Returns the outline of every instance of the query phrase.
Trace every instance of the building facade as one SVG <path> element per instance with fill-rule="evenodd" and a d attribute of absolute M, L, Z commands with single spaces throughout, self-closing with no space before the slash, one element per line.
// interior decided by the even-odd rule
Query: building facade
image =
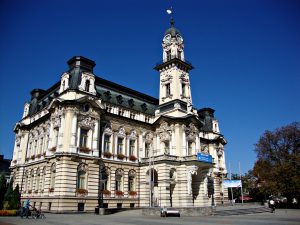
<path fill-rule="evenodd" d="M 171 20 L 171 27 L 166 30 L 162 43 L 163 59 L 155 68 L 160 75 L 159 99 L 154 98 L 96 76 L 93 71 L 96 62 L 80 56 L 73 57 L 68 62 L 69 69 L 61 75 L 61 80 L 47 90 L 35 89 L 31 91 L 31 101 L 25 104 L 23 116 L 14 129 L 16 136 L 11 168 L 14 184 L 20 184 L 23 199 L 29 197 L 34 205 L 45 211 L 59 212 L 74 211 L 93 211 L 95 207 L 114 208 L 159 206 L 188 207 L 203 207 L 221 203 L 227 200 L 228 192 L 222 190 L 222 181 L 226 174 L 224 145 L 226 141 L 220 132 L 218 120 L 214 116 L 214 110 L 210 108 L 197 109 L 193 107 L 189 73 L 194 67 L 185 60 L 183 39 L 178 29 L 173 26 L 175 21 Z M 210 192 L 209 184 L 214 186 L 214 195 Z M 209 160 L 201 160 L 202 156 Z"/>

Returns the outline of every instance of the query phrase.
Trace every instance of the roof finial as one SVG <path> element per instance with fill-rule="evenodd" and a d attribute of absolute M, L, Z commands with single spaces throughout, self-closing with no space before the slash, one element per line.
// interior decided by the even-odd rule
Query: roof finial
<path fill-rule="evenodd" d="M 170 9 L 165 10 L 167 11 L 167 12 L 170 16 L 170 21 L 171 27 L 174 27 L 174 22 L 175 24 L 173 17 L 173 10 L 171 5 Z"/>

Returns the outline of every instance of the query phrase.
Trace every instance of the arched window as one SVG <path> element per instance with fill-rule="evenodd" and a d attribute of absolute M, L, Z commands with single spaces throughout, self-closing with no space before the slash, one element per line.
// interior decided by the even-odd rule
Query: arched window
<path fill-rule="evenodd" d="M 122 191 L 123 189 L 123 171 L 121 169 L 117 169 L 116 171 L 115 184 L 115 190 L 118 191 Z"/>
<path fill-rule="evenodd" d="M 170 83 L 167 83 L 166 86 L 166 97 L 170 96 L 171 94 L 171 88 Z"/>
<path fill-rule="evenodd" d="M 109 190 L 110 188 L 110 169 L 108 167 L 104 166 L 103 167 L 101 170 L 101 175 L 100 179 L 101 183 L 101 188 L 102 192 L 104 190 Z"/>
<path fill-rule="evenodd" d="M 128 191 L 131 192 L 135 191 L 135 186 L 136 172 L 134 170 L 130 170 L 128 176 Z"/>
<path fill-rule="evenodd" d="M 55 187 L 55 181 L 56 169 L 56 165 L 54 162 L 51 167 L 50 172 L 51 173 L 50 176 L 50 191 L 53 191 Z"/>
<path fill-rule="evenodd" d="M 122 154 L 123 152 L 123 146 L 124 138 L 122 137 L 118 137 L 117 142 L 117 154 Z"/>
<path fill-rule="evenodd" d="M 86 189 L 86 169 L 84 164 L 80 164 L 78 167 L 77 174 L 77 188 L 80 189 Z"/>
<path fill-rule="evenodd" d="M 86 80 L 85 87 L 85 91 L 89 92 L 90 86 L 90 80 Z"/>

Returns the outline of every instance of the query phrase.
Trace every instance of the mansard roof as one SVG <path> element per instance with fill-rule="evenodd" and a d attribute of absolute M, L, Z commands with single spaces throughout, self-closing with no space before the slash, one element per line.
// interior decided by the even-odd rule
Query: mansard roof
<path fill-rule="evenodd" d="M 95 76 L 95 83 L 97 94 L 104 101 L 113 104 L 120 105 L 127 108 L 137 111 L 152 115 L 154 115 L 156 109 L 159 103 L 158 99 L 145 94 L 126 87 L 99 77 Z M 59 96 L 60 81 L 51 86 L 48 90 L 37 89 L 33 89 L 31 92 L 32 97 L 31 97 L 29 114 L 32 115 L 40 111 L 46 107 L 51 103 L 53 99 Z M 69 68 L 68 72 L 71 76 L 69 90 L 78 90 L 78 87 L 81 81 L 81 72 L 88 72 L 93 73 L 93 69 L 95 65 L 96 65 L 94 61 L 88 59 L 81 56 L 77 56 L 72 58 L 68 62 Z"/>

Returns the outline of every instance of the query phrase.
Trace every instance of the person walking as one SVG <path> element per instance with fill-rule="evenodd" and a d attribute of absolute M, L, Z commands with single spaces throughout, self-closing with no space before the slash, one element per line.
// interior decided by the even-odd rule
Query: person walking
<path fill-rule="evenodd" d="M 21 215 L 21 217 L 22 219 L 25 215 L 27 219 L 29 215 L 30 200 L 28 199 L 26 199 L 23 204 Z"/>

